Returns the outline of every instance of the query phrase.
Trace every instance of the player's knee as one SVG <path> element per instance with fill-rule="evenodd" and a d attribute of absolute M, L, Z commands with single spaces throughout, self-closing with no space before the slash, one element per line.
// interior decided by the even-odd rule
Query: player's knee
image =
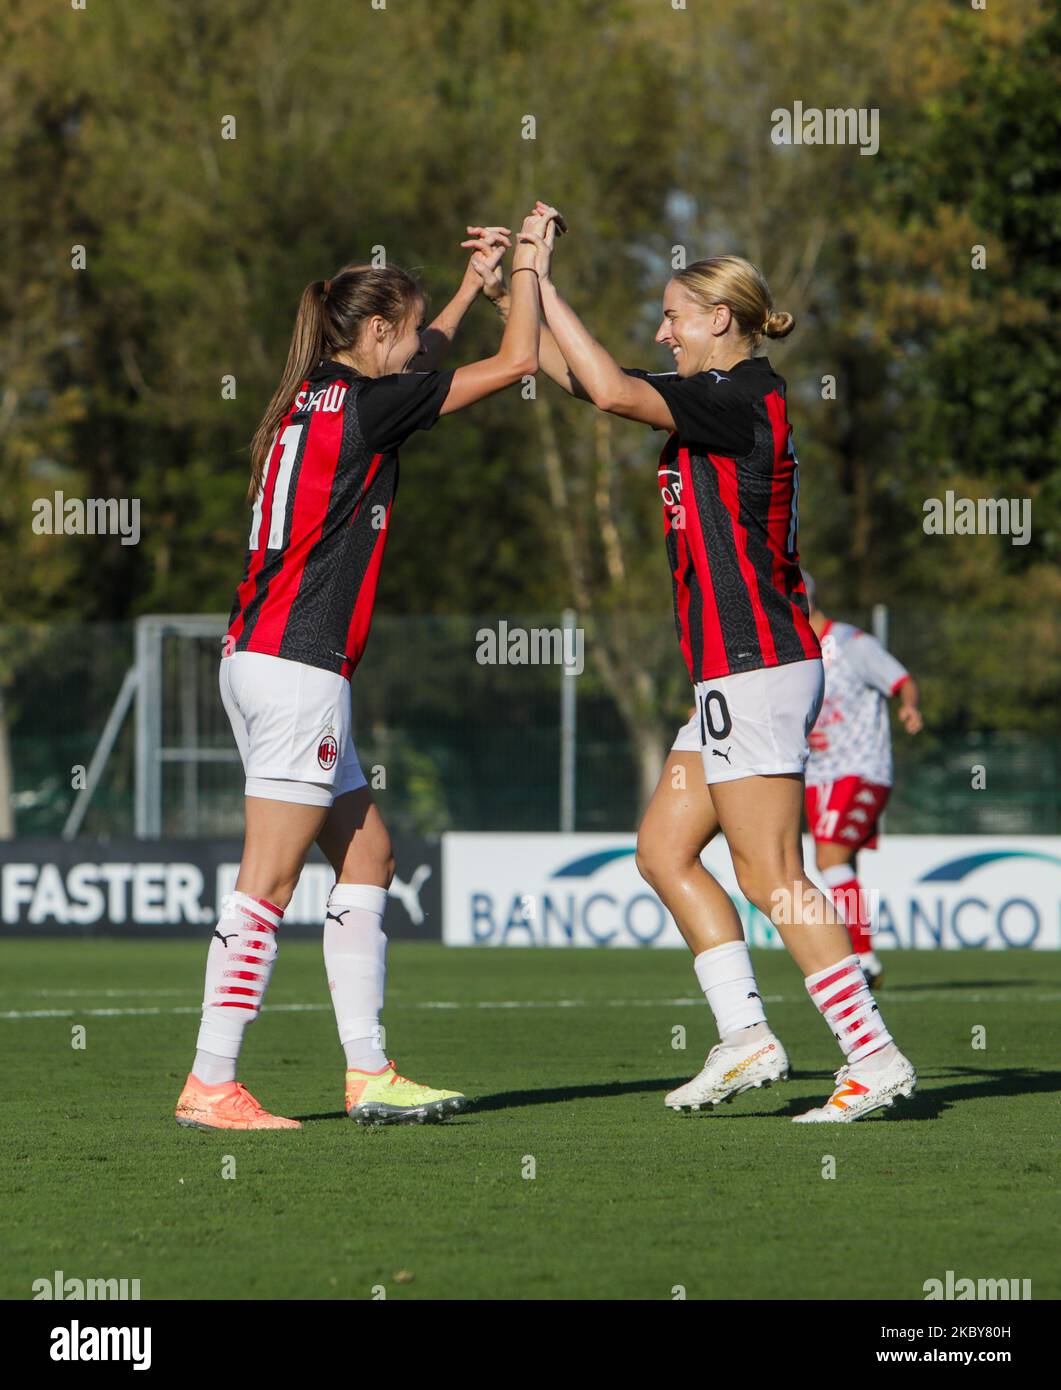
<path fill-rule="evenodd" d="M 635 864 L 640 875 L 650 886 L 655 887 L 656 879 L 655 861 L 651 847 L 639 837 L 635 854 Z"/>
<path fill-rule="evenodd" d="M 672 854 L 658 841 L 649 836 L 639 835 L 635 855 L 636 866 L 641 876 L 656 891 L 674 871 L 675 867 Z"/>
<path fill-rule="evenodd" d="M 368 851 L 368 863 L 366 867 L 373 882 L 384 888 L 389 888 L 396 870 L 396 862 L 389 834 L 384 832 L 374 839 Z"/>
<path fill-rule="evenodd" d="M 770 898 L 772 882 L 757 866 L 739 867 L 735 866 L 737 882 L 741 892 L 751 904 L 766 915 L 770 916 Z"/>
<path fill-rule="evenodd" d="M 384 830 L 377 834 L 370 834 L 367 839 L 364 834 L 357 835 L 348 847 L 341 863 L 333 861 L 338 881 L 349 883 L 368 883 L 385 888 L 389 888 L 396 870 L 396 862 L 389 834 Z"/>
<path fill-rule="evenodd" d="M 639 835 L 635 857 L 636 866 L 643 879 L 658 893 L 662 894 L 668 884 L 688 873 L 699 863 L 699 856 L 695 851 L 686 849 L 673 843 Z"/>

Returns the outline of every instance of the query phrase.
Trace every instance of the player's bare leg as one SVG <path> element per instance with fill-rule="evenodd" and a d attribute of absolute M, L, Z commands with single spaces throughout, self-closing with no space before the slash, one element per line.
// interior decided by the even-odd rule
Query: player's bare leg
<path fill-rule="evenodd" d="M 837 1085 L 826 1105 L 797 1118 L 804 1121 L 847 1121 L 892 1104 L 897 1096 L 909 1097 L 916 1082 L 915 1070 L 895 1046 L 870 993 L 856 956 L 852 954 L 846 928 L 830 900 L 805 876 L 800 835 L 800 810 L 803 798 L 802 778 L 794 774 L 745 778 L 712 786 L 712 794 L 742 892 L 772 921 L 804 975 L 808 992 L 838 1040 L 848 1062 L 837 1074 Z"/>
<path fill-rule="evenodd" d="M 277 938 L 284 911 L 290 901 L 309 850 L 328 812 L 326 807 L 247 796 L 244 852 L 234 893 L 224 900 L 208 952 L 202 1021 L 194 1062 L 177 1105 L 176 1120 L 185 1127 L 232 1130 L 301 1128 L 300 1123 L 269 1114 L 236 1079 L 236 1067 L 246 1027 L 258 1017 L 278 953 Z"/>
<path fill-rule="evenodd" d="M 883 979 L 883 968 L 873 949 L 871 925 L 863 900 L 857 872 L 857 851 L 843 844 L 829 841 L 816 841 L 815 848 L 817 866 L 830 889 L 834 904 L 844 919 L 852 949 L 858 955 L 861 967 L 871 989 L 879 987 Z"/>
<path fill-rule="evenodd" d="M 317 843 L 335 872 L 338 883 L 365 884 L 388 888 L 393 877 L 395 865 L 389 833 L 367 786 L 337 797 L 316 837 Z"/>
<path fill-rule="evenodd" d="M 269 900 L 282 910 L 288 906 L 307 856 L 330 812 L 327 807 L 248 796 L 245 800 L 246 827 L 244 846 L 235 890 Z"/>
<path fill-rule="evenodd" d="M 705 777 L 700 753 L 671 750 L 639 831 L 637 851 L 638 870 L 666 904 L 694 956 L 694 970 L 715 1016 L 720 1038 L 696 1078 L 667 1095 L 664 1102 L 675 1110 L 709 1108 L 746 1090 L 784 1079 L 788 1064 L 784 1049 L 768 1028 L 738 915 L 729 896 L 699 860 L 703 849 L 719 831 L 719 821 Z"/>
<path fill-rule="evenodd" d="M 382 927 L 388 891 L 395 867 L 389 834 L 367 786 L 337 797 L 316 840 L 336 873 L 337 881 L 329 897 L 324 926 L 324 963 L 346 1061 L 345 1109 L 351 1118 L 362 1124 L 435 1121 L 444 1119 L 466 1107 L 467 1101 L 460 1093 L 429 1088 L 401 1077 L 385 1055 L 379 1015 L 383 1005 L 386 971 L 386 937 Z"/>
<path fill-rule="evenodd" d="M 694 956 L 724 943 L 743 941 L 741 923 L 730 897 L 702 863 L 699 855 L 719 831 L 719 821 L 704 774 L 701 753 L 672 751 L 668 754 L 658 783 L 639 828 L 637 844 L 637 866 L 641 874 L 663 900 Z"/>

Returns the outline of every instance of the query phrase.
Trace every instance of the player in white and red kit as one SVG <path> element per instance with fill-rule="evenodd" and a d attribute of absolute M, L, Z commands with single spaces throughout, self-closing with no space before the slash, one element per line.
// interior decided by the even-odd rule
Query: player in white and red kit
<path fill-rule="evenodd" d="M 804 572 L 811 624 L 821 644 L 826 686 L 821 711 L 809 739 L 811 752 L 806 771 L 805 807 L 809 829 L 815 841 L 817 864 L 846 923 L 853 949 L 872 988 L 880 984 L 884 970 L 872 948 L 871 921 L 856 875 L 859 849 L 876 847 L 881 816 L 892 786 L 892 752 L 887 700 L 899 695 L 899 718 L 910 735 L 922 729 L 918 686 L 905 667 L 872 636 L 851 625 L 829 619 L 817 605 L 815 582 Z"/>

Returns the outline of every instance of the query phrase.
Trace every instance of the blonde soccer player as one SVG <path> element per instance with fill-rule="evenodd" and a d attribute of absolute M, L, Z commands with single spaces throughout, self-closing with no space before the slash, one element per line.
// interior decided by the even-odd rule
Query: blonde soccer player
<path fill-rule="evenodd" d="M 674 274 L 665 287 L 656 342 L 673 354 L 673 371 L 623 370 L 566 303 L 553 283 L 551 237 L 534 232 L 542 311 L 541 368 L 565 390 L 602 410 L 667 432 L 657 471 L 678 641 L 695 693 L 695 714 L 679 732 L 639 831 L 636 862 L 669 908 L 693 954 L 695 973 L 713 1013 L 720 1037 L 697 1076 L 664 1098 L 676 1110 L 715 1105 L 749 1088 L 783 1080 L 789 1071 L 787 1053 L 768 1023 L 737 913 L 728 895 L 701 863 L 701 851 L 718 834 L 725 836 L 741 890 L 776 926 L 844 1057 L 832 1093 L 821 1106 L 794 1117 L 801 1122 L 853 1121 L 912 1093 L 917 1077 L 886 1027 L 834 906 L 804 874 L 800 829 L 808 738 L 823 699 L 823 672 L 819 642 L 811 626 L 797 548 L 798 467 L 788 415 L 785 382 L 759 350 L 764 338 L 784 338 L 794 327 L 793 315 L 775 309 L 767 283 L 757 268 L 736 255 L 710 257 Z M 487 293 L 503 298 L 496 271 L 487 276 Z M 555 219 L 557 211 L 540 203 L 535 210 Z"/>

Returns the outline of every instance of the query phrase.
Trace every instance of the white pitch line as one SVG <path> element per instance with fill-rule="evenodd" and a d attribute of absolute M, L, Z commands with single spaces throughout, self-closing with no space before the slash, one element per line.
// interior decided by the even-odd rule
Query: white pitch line
<path fill-rule="evenodd" d="M 105 998 L 129 996 L 143 997 L 187 996 L 187 989 L 146 989 L 78 988 L 76 989 L 36 989 L 25 992 L 33 997 L 86 997 Z M 17 991 L 0 990 L 0 994 L 4 994 Z"/>
<path fill-rule="evenodd" d="M 702 999 L 575 1000 L 546 1001 L 392 1001 L 388 1006 L 393 1009 L 446 1010 L 476 1009 L 489 1010 L 615 1007 L 656 1007 L 693 1006 L 704 1003 Z M 0 1020 L 19 1020 L 43 1018 L 148 1016 L 200 1014 L 202 1005 L 165 1007 L 10 1010 L 0 1012 Z M 332 1011 L 331 1003 L 279 1003 L 266 1006 L 265 1012 L 287 1012 Z M 782 996 L 767 997 L 765 1002 L 778 1002 Z"/>
<path fill-rule="evenodd" d="M 387 1007 L 394 1009 L 437 1010 L 488 1010 L 610 1008 L 658 1008 L 703 1006 L 703 998 L 638 999 L 610 1000 L 565 999 L 555 1000 L 452 1001 L 391 1001 Z M 167 1007 L 12 1010 L 0 1012 L 0 1021 L 51 1018 L 122 1017 L 200 1014 L 201 1004 Z M 1007 995 L 973 993 L 970 998 L 955 998 L 955 994 L 969 992 L 956 987 L 948 991 L 926 991 L 906 1000 L 890 999 L 889 1006 L 940 1002 L 985 1004 L 1021 1002 L 1056 1002 L 1061 999 L 1061 993 L 1033 995 L 1012 993 Z M 305 1002 L 267 1004 L 265 1012 L 302 1012 L 331 1011 L 331 1003 Z M 764 996 L 763 1003 L 799 1002 L 803 996 Z"/>

